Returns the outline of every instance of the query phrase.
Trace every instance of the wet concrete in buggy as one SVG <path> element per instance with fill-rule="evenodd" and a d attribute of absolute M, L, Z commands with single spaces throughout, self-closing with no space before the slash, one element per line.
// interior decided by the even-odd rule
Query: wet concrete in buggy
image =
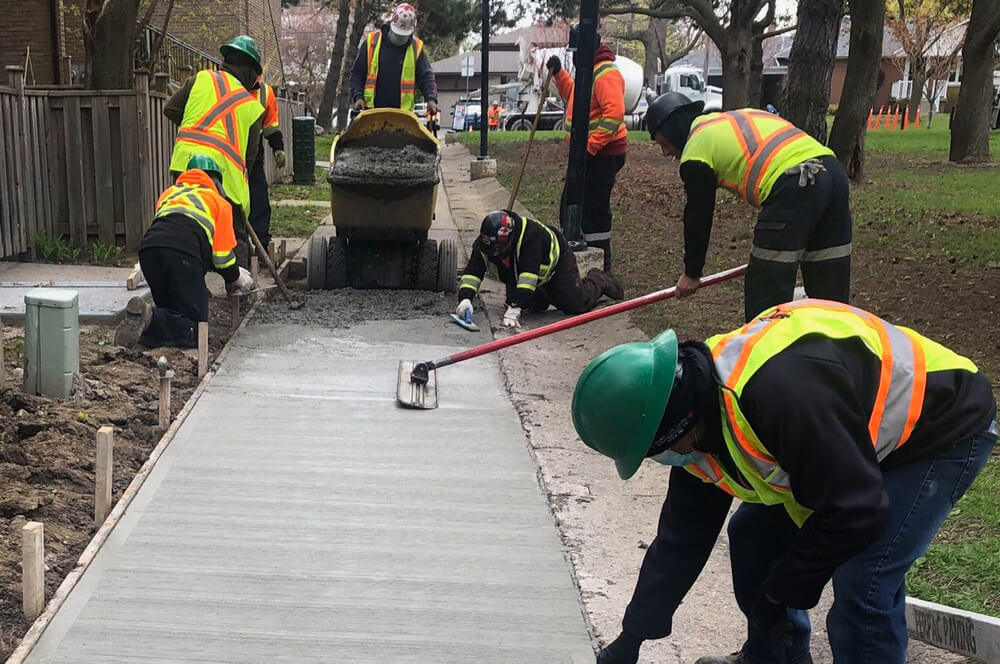
<path fill-rule="evenodd" d="M 437 170 L 439 158 L 436 152 L 425 150 L 413 145 L 409 145 L 399 148 L 351 144 L 337 149 L 334 161 L 328 175 L 328 182 L 335 185 L 344 186 L 377 184 L 409 187 L 438 184 L 439 180 Z"/>
<path fill-rule="evenodd" d="M 282 298 L 275 298 L 259 306 L 249 325 L 267 324 L 314 325 L 329 328 L 342 328 L 366 321 L 436 317 L 444 321 L 454 307 L 454 298 L 449 295 L 427 291 L 385 290 L 381 289 L 359 290 L 349 288 L 329 291 L 309 291 L 296 294 L 296 298 L 304 304 L 299 310 L 291 310 Z"/>

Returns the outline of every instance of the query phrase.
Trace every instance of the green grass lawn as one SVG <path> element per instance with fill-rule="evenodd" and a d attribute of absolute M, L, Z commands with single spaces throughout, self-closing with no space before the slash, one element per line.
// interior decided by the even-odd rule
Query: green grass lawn
<path fill-rule="evenodd" d="M 330 201 L 330 188 L 326 181 L 327 169 L 317 166 L 315 170 L 315 182 L 313 186 L 289 183 L 277 184 L 270 187 L 269 197 L 272 201 L 291 200 Z"/>
<path fill-rule="evenodd" d="M 326 132 L 326 133 L 316 136 L 315 141 L 316 160 L 325 161 L 329 160 L 330 152 L 332 144 L 334 138 L 334 134 L 330 132 Z"/>
<path fill-rule="evenodd" d="M 527 141 L 530 131 L 494 131 L 489 134 L 489 145 L 503 145 Z M 458 140 L 464 145 L 478 153 L 481 138 L 480 132 L 458 132 Z M 542 130 L 535 133 L 535 142 L 558 140 L 563 140 L 567 132 L 561 131 Z"/>
<path fill-rule="evenodd" d="M 273 237 L 309 237 L 320 224 L 322 220 L 329 212 L 328 207 L 313 206 L 288 206 L 276 205 L 272 207 L 271 227 L 270 231 Z"/>

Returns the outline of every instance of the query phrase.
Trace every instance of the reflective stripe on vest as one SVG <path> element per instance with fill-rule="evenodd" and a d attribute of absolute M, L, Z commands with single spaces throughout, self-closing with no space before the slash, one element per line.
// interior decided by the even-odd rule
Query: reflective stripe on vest
<path fill-rule="evenodd" d="M 416 62 L 422 53 L 423 43 L 419 38 L 413 38 L 404 56 L 400 82 L 400 108 L 413 113 L 415 102 L 415 92 Z M 367 53 L 368 71 L 363 95 L 365 108 L 374 108 L 382 35 L 382 31 L 375 31 L 368 34 L 367 41 Z"/>
<path fill-rule="evenodd" d="M 804 141 L 810 144 L 815 143 L 820 149 L 810 156 L 817 156 L 830 153 L 804 132 L 773 114 L 752 109 L 744 109 L 710 115 L 696 121 L 688 140 L 688 144 L 705 130 L 725 124 L 731 128 L 733 138 L 739 146 L 743 159 L 741 166 L 742 176 L 728 179 L 719 173 L 719 164 L 709 164 L 716 169 L 720 185 L 732 191 L 757 208 L 763 203 L 762 186 L 771 166 L 784 148 L 797 141 Z M 765 134 L 760 125 L 765 122 L 774 127 Z M 697 155 L 682 154 L 682 161 L 688 156 L 697 159 Z"/>
<path fill-rule="evenodd" d="M 549 262 L 541 264 L 538 275 L 526 272 L 518 274 L 518 280 L 517 287 L 533 291 L 539 286 L 548 282 L 554 274 L 554 268 L 560 257 L 560 247 L 554 232 L 546 225 L 533 219 L 525 217 L 523 229 L 516 248 L 516 256 L 520 256 L 522 244 L 527 231 L 527 223 L 534 223 L 541 227 L 550 236 L 550 245 Z"/>
<path fill-rule="evenodd" d="M 617 132 L 625 123 L 614 118 L 597 118 L 590 121 L 588 127 L 589 132 L 600 130 L 613 134 Z M 617 70 L 616 64 L 610 61 L 606 61 L 601 63 L 594 68 L 594 74 L 592 82 L 592 90 L 591 99 L 593 99 L 594 87 L 599 79 L 604 75 L 613 70 Z M 565 130 L 570 131 L 572 127 L 573 107 L 573 100 L 571 100 L 567 106 L 567 111 L 565 121 Z"/>
<path fill-rule="evenodd" d="M 202 197 L 202 187 L 191 185 L 175 185 L 163 193 L 159 207 L 154 215 L 154 219 L 173 214 L 180 214 L 197 222 L 205 233 L 212 253 L 213 266 L 218 269 L 223 269 L 235 263 L 235 255 L 233 251 L 215 251 L 215 223 L 209 212 L 209 206 Z"/>
<path fill-rule="evenodd" d="M 879 380 L 869 423 L 869 434 L 877 459 L 881 461 L 908 440 L 919 418 L 923 403 L 928 362 L 937 370 L 952 369 L 976 371 L 975 365 L 968 360 L 910 330 L 892 325 L 870 313 L 842 303 L 808 299 L 781 305 L 768 310 L 739 330 L 707 339 L 722 385 L 723 435 L 730 455 L 749 487 L 729 477 L 721 466 L 709 455 L 697 465 L 685 467 L 688 471 L 745 501 L 784 505 L 792 518 L 801 525 L 809 515 L 809 510 L 797 503 L 791 493 L 790 479 L 754 432 L 741 410 L 739 400 L 745 385 L 766 362 L 805 336 L 818 334 L 831 339 L 859 339 L 880 362 Z"/>
<path fill-rule="evenodd" d="M 197 74 L 186 105 L 182 124 L 178 132 L 170 164 L 171 171 L 184 172 L 191 156 L 200 154 L 212 157 L 218 162 L 222 173 L 223 188 L 230 199 L 242 208 L 244 216 L 249 215 L 249 190 L 245 156 L 251 125 L 263 114 L 263 108 L 257 101 L 257 97 L 245 89 L 234 76 L 226 72 L 203 70 Z"/>

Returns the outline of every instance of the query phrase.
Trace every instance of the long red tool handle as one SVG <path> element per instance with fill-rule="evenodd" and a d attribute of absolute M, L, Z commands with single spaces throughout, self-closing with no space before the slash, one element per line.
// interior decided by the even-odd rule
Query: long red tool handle
<path fill-rule="evenodd" d="M 428 369 L 438 368 L 494 352 L 508 347 L 614 315 L 660 301 L 672 298 L 676 295 L 676 287 L 671 287 L 552 323 L 459 352 L 429 364 Z M 747 269 L 746 264 L 702 278 L 700 282 L 700 287 L 712 285 L 744 275 Z"/>

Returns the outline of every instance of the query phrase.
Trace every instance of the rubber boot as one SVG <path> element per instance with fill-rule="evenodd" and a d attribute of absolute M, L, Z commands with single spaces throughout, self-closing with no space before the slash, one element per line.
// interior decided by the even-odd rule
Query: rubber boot
<path fill-rule="evenodd" d="M 611 273 L 596 268 L 592 268 L 587 272 L 587 277 L 601 285 L 603 294 L 613 300 L 622 300 L 624 296 L 623 288 L 617 280 Z"/>
<path fill-rule="evenodd" d="M 610 246 L 606 247 L 603 251 L 604 255 L 603 258 L 604 272 L 610 274 L 612 271 L 612 254 Z"/>
<path fill-rule="evenodd" d="M 130 299 L 126 306 L 124 318 L 116 330 L 114 338 L 115 345 L 127 347 L 135 346 L 152 319 L 152 307 L 144 298 L 136 296 Z"/>

